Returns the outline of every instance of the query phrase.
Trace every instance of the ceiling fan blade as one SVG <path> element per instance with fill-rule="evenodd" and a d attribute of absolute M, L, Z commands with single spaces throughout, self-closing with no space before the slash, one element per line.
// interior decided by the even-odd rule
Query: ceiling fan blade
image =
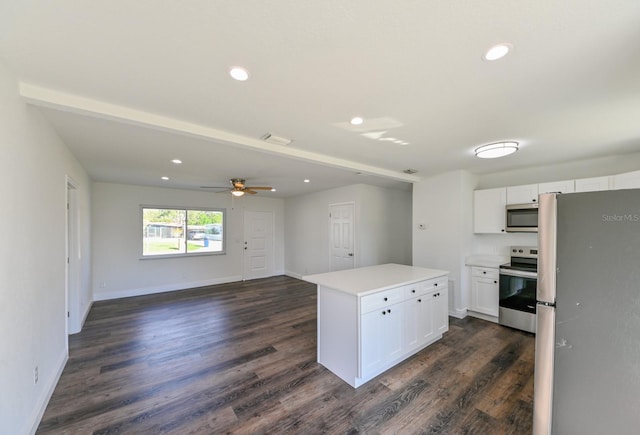
<path fill-rule="evenodd" d="M 243 189 L 244 192 L 250 194 L 257 194 L 258 192 L 248 189 L 250 188 L 247 188 Z"/>
<path fill-rule="evenodd" d="M 245 189 L 260 190 L 271 190 L 274 188 L 267 186 L 246 186 Z"/>
<path fill-rule="evenodd" d="M 205 189 L 228 189 L 228 186 L 200 186 L 200 188 Z"/>

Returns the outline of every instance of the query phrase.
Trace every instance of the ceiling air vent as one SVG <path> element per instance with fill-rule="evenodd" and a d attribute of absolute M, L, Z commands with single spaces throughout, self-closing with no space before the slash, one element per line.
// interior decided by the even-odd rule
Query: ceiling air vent
<path fill-rule="evenodd" d="M 403 172 L 407 174 L 414 174 L 418 172 L 418 170 L 414 169 L 405 169 Z"/>
<path fill-rule="evenodd" d="M 262 140 L 266 142 L 271 144 L 284 146 L 289 145 L 292 141 L 293 140 L 282 137 L 276 136 L 271 133 L 266 133 L 263 137 L 262 135 Z"/>

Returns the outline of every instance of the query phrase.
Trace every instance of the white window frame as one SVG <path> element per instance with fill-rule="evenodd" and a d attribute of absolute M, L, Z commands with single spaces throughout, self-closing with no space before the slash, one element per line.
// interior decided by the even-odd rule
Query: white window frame
<path fill-rule="evenodd" d="M 139 209 L 140 211 L 138 224 L 140 239 L 139 245 L 140 247 L 140 258 L 145 260 L 150 259 L 175 258 L 191 257 L 196 256 L 219 255 L 225 255 L 226 251 L 227 227 L 226 223 L 227 217 L 226 208 L 197 207 L 185 206 L 173 206 L 159 205 L 141 204 Z M 144 231 L 144 209 L 176 210 L 185 212 L 185 222 L 189 211 L 220 212 L 222 215 L 222 226 L 221 249 L 214 251 L 201 251 L 187 252 L 187 248 L 189 229 L 188 223 L 183 228 L 183 239 L 185 243 L 185 250 L 181 252 L 161 254 L 145 254 L 144 246 L 145 242 Z"/>

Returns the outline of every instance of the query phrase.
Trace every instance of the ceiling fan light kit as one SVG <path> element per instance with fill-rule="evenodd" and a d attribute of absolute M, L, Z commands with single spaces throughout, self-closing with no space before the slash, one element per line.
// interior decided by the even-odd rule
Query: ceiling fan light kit
<path fill-rule="evenodd" d="M 246 186 L 245 179 L 236 178 L 229 180 L 232 186 L 231 188 L 227 188 L 215 186 L 201 186 L 201 188 L 218 188 L 225 189 L 216 193 L 230 192 L 234 196 L 239 197 L 243 196 L 247 193 L 253 195 L 258 193 L 257 190 L 262 190 L 275 191 L 274 187 L 268 186 Z"/>

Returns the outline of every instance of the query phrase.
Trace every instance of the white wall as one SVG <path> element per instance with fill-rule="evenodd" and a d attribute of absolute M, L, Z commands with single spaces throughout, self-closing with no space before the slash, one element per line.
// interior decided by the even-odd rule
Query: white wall
<path fill-rule="evenodd" d="M 355 240 L 355 262 L 357 267 L 388 263 L 411 264 L 411 192 L 383 188 L 362 184 L 358 184 L 307 195 L 287 198 L 285 202 L 285 238 L 286 260 L 285 268 L 288 275 L 298 277 L 309 274 L 326 272 L 330 270 L 329 241 L 329 204 L 351 202 L 355 204 L 354 230 Z"/>
<path fill-rule="evenodd" d="M 254 196 L 235 199 L 230 195 L 184 190 L 126 185 L 96 182 L 93 186 L 92 232 L 93 248 L 93 288 L 95 300 L 99 300 L 161 292 L 242 280 L 243 266 L 243 211 L 270 211 L 274 213 L 275 274 L 284 274 L 284 249 L 283 218 L 284 200 Z M 209 255 L 178 258 L 163 258 L 141 259 L 142 235 L 140 205 L 171 206 L 182 206 L 196 208 L 227 208 L 226 220 L 227 242 L 225 255 Z"/>
<path fill-rule="evenodd" d="M 71 176 L 77 183 L 77 197 L 79 208 L 78 222 L 80 233 L 78 267 L 80 302 L 71 309 L 86 310 L 90 303 L 89 221 L 90 183 L 86 173 L 36 109 L 25 105 L 18 95 L 16 78 L 0 63 L 0 195 L 3 204 L 1 216 L 2 240 L 0 247 L 1 286 L 0 291 L 0 434 L 25 434 L 35 430 L 67 358 L 65 262 L 66 254 L 66 194 L 67 176 Z M 34 384 L 34 366 L 38 366 L 38 383 Z"/>
<path fill-rule="evenodd" d="M 450 271 L 449 310 L 451 314 L 460 317 L 465 315 L 469 297 L 467 291 L 469 280 L 464 264 L 464 257 L 473 251 L 472 206 L 472 199 L 476 181 L 476 177 L 465 171 L 455 171 L 435 176 L 414 184 L 413 193 L 413 265 Z M 425 229 L 420 229 L 419 224 L 424 224 Z"/>

